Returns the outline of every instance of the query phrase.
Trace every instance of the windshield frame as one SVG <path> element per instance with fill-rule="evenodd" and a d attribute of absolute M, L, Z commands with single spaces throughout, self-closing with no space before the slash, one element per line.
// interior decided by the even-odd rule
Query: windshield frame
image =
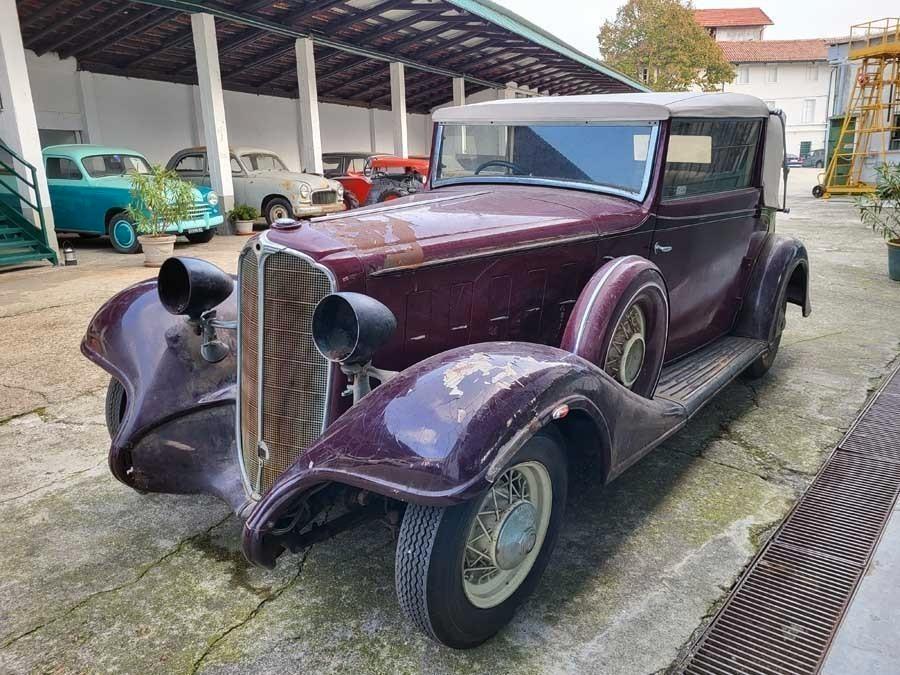
<path fill-rule="evenodd" d="M 660 121 L 644 121 L 622 120 L 621 121 L 583 122 L 530 122 L 526 124 L 513 122 L 497 125 L 493 123 L 471 124 L 452 122 L 443 122 L 437 123 L 429 180 L 431 187 L 436 188 L 453 185 L 476 184 L 500 184 L 531 185 L 569 189 L 619 196 L 638 202 L 643 202 L 648 192 L 657 155 Z M 640 188 L 635 192 L 612 186 L 558 179 L 523 176 L 469 176 L 438 179 L 438 174 L 444 135 L 444 127 L 452 126 L 591 126 L 650 126 L 650 138 L 648 142 L 648 152 Z"/>
<path fill-rule="evenodd" d="M 238 155 L 240 163 L 244 166 L 246 171 L 251 172 L 259 172 L 288 171 L 287 167 L 282 158 L 276 153 L 272 151 L 247 151 Z M 253 168 L 254 164 L 248 157 L 257 156 L 274 157 L 280 165 L 280 168 L 272 169 L 259 169 Z"/>
<path fill-rule="evenodd" d="M 136 153 L 120 153 L 110 152 L 102 153 L 103 152 L 82 156 L 79 161 L 81 168 L 87 176 L 92 179 L 97 179 L 126 176 L 133 170 L 128 170 L 118 174 L 110 174 L 96 175 L 86 166 L 85 161 L 98 157 L 105 157 L 116 156 L 140 159 L 143 162 L 148 174 L 151 167 L 151 165 L 147 158 Z"/>

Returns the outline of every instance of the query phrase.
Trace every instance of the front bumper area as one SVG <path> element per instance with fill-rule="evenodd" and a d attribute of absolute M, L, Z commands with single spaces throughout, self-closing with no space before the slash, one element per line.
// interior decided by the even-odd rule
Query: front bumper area
<path fill-rule="evenodd" d="M 224 222 L 224 217 L 220 214 L 211 216 L 207 214 L 202 218 L 191 220 L 182 221 L 178 223 L 170 224 L 166 229 L 166 233 L 183 234 L 194 231 L 201 231 L 210 229 L 216 227 Z"/>
<path fill-rule="evenodd" d="M 308 218 L 330 214 L 344 211 L 346 207 L 342 200 L 333 204 L 311 205 L 313 204 L 293 204 L 292 207 L 296 218 Z"/>

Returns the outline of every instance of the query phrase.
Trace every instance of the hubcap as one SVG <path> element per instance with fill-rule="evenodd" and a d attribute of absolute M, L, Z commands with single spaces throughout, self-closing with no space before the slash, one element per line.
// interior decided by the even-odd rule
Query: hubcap
<path fill-rule="evenodd" d="M 526 462 L 507 469 L 498 479 L 482 499 L 466 540 L 466 548 L 462 563 L 463 588 L 470 602 L 478 608 L 494 607 L 511 596 L 528 575 L 541 549 L 548 528 L 552 503 L 552 486 L 548 470 L 539 462 Z"/>
<path fill-rule="evenodd" d="M 643 312 L 637 305 L 633 305 L 625 313 L 617 326 L 610 344 L 604 369 L 612 376 L 628 388 L 632 387 L 639 377 L 644 361 L 646 350 L 646 322 Z"/>
<path fill-rule="evenodd" d="M 134 242 L 134 231 L 132 226 L 129 222 L 122 220 L 115 222 L 113 229 L 113 236 L 118 244 L 123 248 L 129 248 Z"/>
<path fill-rule="evenodd" d="M 281 205 L 277 205 L 271 210 L 270 214 L 273 222 L 277 220 L 282 219 L 289 218 L 289 215 L 286 209 Z"/>

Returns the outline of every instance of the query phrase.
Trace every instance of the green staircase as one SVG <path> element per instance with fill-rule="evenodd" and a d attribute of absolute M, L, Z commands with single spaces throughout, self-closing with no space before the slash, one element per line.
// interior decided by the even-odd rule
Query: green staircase
<path fill-rule="evenodd" d="M 49 260 L 54 266 L 58 264 L 57 255 L 49 245 L 37 183 L 35 167 L 17 155 L 10 147 L 0 140 L 0 170 L 0 267 L 19 264 L 30 261 Z M 36 228 L 23 214 L 23 206 L 30 207 L 40 220 L 40 229 Z M 34 203 L 27 197 L 20 193 L 19 181 L 30 187 L 35 197 Z M 25 173 L 20 173 L 15 166 L 17 160 L 25 169 Z"/>

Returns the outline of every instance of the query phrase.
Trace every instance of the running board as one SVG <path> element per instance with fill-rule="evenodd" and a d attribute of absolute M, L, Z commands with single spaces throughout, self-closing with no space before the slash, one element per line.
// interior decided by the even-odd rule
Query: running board
<path fill-rule="evenodd" d="M 667 400 L 684 406 L 688 418 L 697 412 L 703 405 L 736 377 L 767 349 L 766 341 L 730 336 L 725 336 L 704 348 L 664 368 L 657 387 L 655 397 Z"/>

